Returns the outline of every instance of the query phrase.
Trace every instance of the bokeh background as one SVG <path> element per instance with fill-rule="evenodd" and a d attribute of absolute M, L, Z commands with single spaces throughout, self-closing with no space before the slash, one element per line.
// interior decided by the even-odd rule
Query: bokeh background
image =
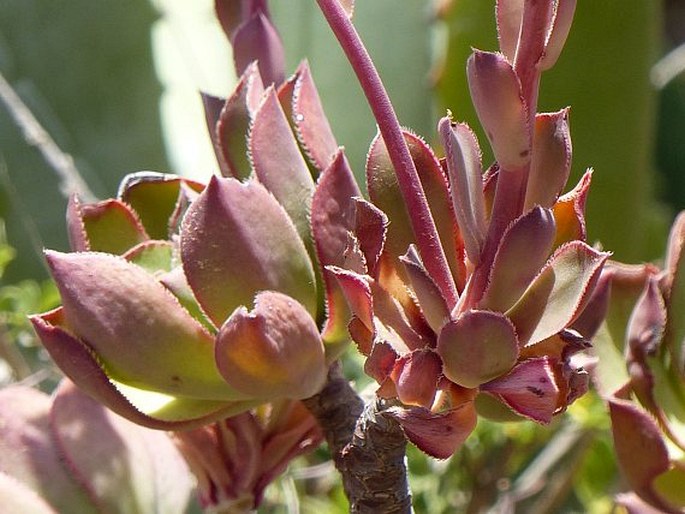
<path fill-rule="evenodd" d="M 0 0 L 0 72 L 58 146 L 70 156 L 95 197 L 113 197 L 121 176 L 135 170 L 157 170 L 205 179 L 217 170 L 207 136 L 197 90 L 225 96 L 235 83 L 230 50 L 213 16 L 212 0 Z M 662 254 L 668 227 L 676 212 L 685 207 L 685 71 L 685 51 L 676 49 L 685 43 L 685 2 L 681 0 L 580 0 L 568 43 L 556 67 L 543 76 L 540 109 L 552 111 L 570 105 L 574 152 L 573 175 L 576 179 L 589 167 L 596 169 L 587 212 L 591 238 L 628 263 L 655 259 Z M 355 21 L 385 81 L 402 123 L 432 141 L 436 123 L 446 110 L 478 127 L 466 86 L 465 62 L 471 48 L 495 49 L 494 0 L 358 0 Z M 483 427 L 459 456 L 443 464 L 409 453 L 418 512 L 447 512 L 462 500 L 470 513 L 501 498 L 501 491 L 535 478 L 525 474 L 554 437 L 558 455 L 555 463 L 568 471 L 558 479 L 563 510 L 555 503 L 529 505 L 533 512 L 608 512 L 610 490 L 618 487 L 605 421 L 590 399 L 571 415 L 577 425 L 559 426 L 544 433 L 536 429 Z M 0 101 L 0 214 L 9 247 L 4 242 L 0 224 L 0 362 L 9 360 L 5 380 L 29 377 L 42 359 L 22 321 L 24 311 L 40 310 L 55 299 L 41 256 L 43 246 L 66 251 L 65 198 L 55 172 L 27 140 L 5 105 Z M 274 0 L 270 6 L 286 47 L 290 71 L 306 55 L 334 130 L 361 182 L 366 151 L 376 127 L 347 63 L 312 0 Z M 317 503 L 317 491 L 308 491 L 310 508 L 345 509 L 338 488 L 322 485 L 323 503 Z M 576 445 L 574 458 L 564 444 Z M 19 356 L 13 347 L 17 341 L 23 346 Z"/>

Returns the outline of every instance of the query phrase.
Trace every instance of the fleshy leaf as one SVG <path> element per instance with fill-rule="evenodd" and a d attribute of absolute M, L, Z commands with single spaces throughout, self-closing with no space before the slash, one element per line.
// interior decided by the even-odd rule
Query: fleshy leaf
<path fill-rule="evenodd" d="M 255 114 L 248 141 L 249 149 L 254 170 L 258 179 L 284 208 L 294 223 L 303 241 L 308 242 L 310 238 L 309 218 L 314 182 L 284 113 L 274 89 L 270 87 L 265 94 L 265 98 Z"/>
<path fill-rule="evenodd" d="M 406 405 L 414 405 L 429 409 L 432 407 L 442 369 L 442 364 L 439 357 L 431 350 L 416 350 L 397 360 L 391 375 L 396 387 L 400 401 Z"/>
<path fill-rule="evenodd" d="M 284 81 L 285 59 L 283 46 L 275 27 L 264 13 L 258 10 L 246 21 L 239 26 L 233 33 L 232 42 L 235 67 L 238 73 L 242 74 L 252 62 L 257 61 L 261 77 L 266 85 L 273 84 L 278 85 Z"/>
<path fill-rule="evenodd" d="M 366 277 L 350 271 L 332 266 L 327 269 L 337 280 L 344 294 L 350 308 L 352 312 L 356 317 L 366 328 L 370 332 L 375 333 L 374 321 L 373 302 L 371 288 Z"/>
<path fill-rule="evenodd" d="M 0 478 L 10 476 L 42 498 L 54 508 L 56 512 L 77 512 L 87 514 L 94 514 L 99 512 L 86 491 L 73 478 L 57 451 L 49 429 L 49 415 L 51 400 L 47 394 L 24 386 L 12 385 L 0 390 Z M 4 512 L 31 513 L 35 511 L 7 510 L 7 501 L 20 491 L 15 491 L 9 496 L 1 496 L 3 500 L 2 508 Z"/>
<path fill-rule="evenodd" d="M 610 254 L 597 251 L 580 241 L 573 241 L 562 246 L 553 255 L 519 300 L 506 314 L 514 324 L 521 345 L 534 344 L 547 338 L 570 325 L 579 315 L 589 299 L 604 263 Z"/>
<path fill-rule="evenodd" d="M 652 481 L 660 474 L 668 470 L 669 466 L 668 452 L 660 431 L 655 421 L 646 413 L 630 402 L 613 397 L 608 398 L 612 425 L 612 429 L 616 454 L 624 475 L 633 490 L 653 505 L 660 507 L 660 502 L 652 490 Z"/>
<path fill-rule="evenodd" d="M 215 367 L 213 340 L 207 331 L 185 311 L 169 291 L 141 268 L 115 256 L 96 253 L 62 254 L 55 252 L 46 252 L 46 257 L 62 298 L 64 321 L 60 325 L 88 346 L 112 378 L 133 386 L 169 394 L 177 394 L 211 400 L 233 400 L 242 399 L 225 384 Z"/>
<path fill-rule="evenodd" d="M 60 452 L 74 476 L 96 498 L 100 509 L 109 512 L 164 512 L 180 514 L 184 512 L 193 486 L 186 465 L 166 434 L 160 431 L 151 431 L 134 424 L 112 413 L 95 400 L 80 391 L 68 381 L 63 381 L 56 391 L 50 417 L 50 427 Z"/>
<path fill-rule="evenodd" d="M 509 320 L 499 313 L 487 311 L 468 311 L 456 320 L 444 325 L 438 336 L 437 351 L 443 361 L 443 372 L 445 376 L 458 385 L 469 388 L 474 388 L 506 373 L 515 365 L 518 355 L 518 343 L 514 327 Z"/>
<path fill-rule="evenodd" d="M 571 28 L 573 18 L 576 6 L 577 0 L 556 0 L 554 7 L 554 14 L 553 21 L 546 39 L 544 53 L 538 64 L 541 70 L 547 70 L 554 66 L 563 48 Z"/>
<path fill-rule="evenodd" d="M 410 244 L 416 241 L 405 205 L 389 155 L 383 139 L 378 133 L 372 142 L 367 159 L 366 167 L 367 185 L 372 203 L 387 215 L 389 222 L 385 247 L 389 254 L 395 259 L 404 254 Z M 405 129 L 403 134 L 414 162 L 433 216 L 449 267 L 455 280 L 464 274 L 459 259 L 462 253 L 459 243 L 458 230 L 450 199 L 447 181 L 439 162 L 430 147 L 419 137 Z M 395 271 L 403 272 L 399 266 Z"/>
<path fill-rule="evenodd" d="M 468 125 L 462 123 L 456 124 L 446 117 L 439 122 L 439 131 L 446 154 L 446 162 L 449 175 L 451 197 L 456 219 L 463 238 L 466 251 L 470 261 L 475 265 L 479 262 L 487 228 L 486 224 L 481 161 L 481 151 L 476 137 Z"/>
<path fill-rule="evenodd" d="M 292 298 L 277 292 L 266 291 L 257 294 L 254 311 L 249 312 L 244 308 L 237 309 L 222 327 L 217 337 L 216 360 L 220 371 L 226 381 L 238 390 L 252 397 L 302 399 L 312 396 L 320 390 L 326 378 L 327 370 L 324 359 L 324 350 L 317 327 L 309 313 Z"/>
<path fill-rule="evenodd" d="M 67 214 L 71 245 L 73 249 L 99 251 L 115 254 L 122 254 L 135 245 L 149 239 L 137 215 L 127 204 L 115 199 L 106 200 L 93 204 L 81 204 L 77 197 L 72 197 L 69 203 Z M 85 238 L 85 245 L 79 240 L 82 233 Z M 74 217 L 79 217 L 80 223 L 72 219 Z M 78 227 L 82 228 L 83 232 L 79 233 Z"/>
<path fill-rule="evenodd" d="M 359 243 L 360 249 L 364 256 L 368 274 L 373 277 L 377 277 L 377 273 L 379 264 L 385 243 L 389 221 L 385 213 L 369 202 L 361 198 L 356 198 L 355 225 L 354 233 Z"/>
<path fill-rule="evenodd" d="M 501 239 L 490 273 L 488 286 L 481 301 L 481 308 L 504 312 L 512 306 L 518 300 L 545 263 L 551 250 L 556 233 L 555 221 L 551 211 L 537 206 L 514 221 L 507 229 Z"/>
<path fill-rule="evenodd" d="M 548 208 L 552 207 L 566 184 L 569 176 L 571 165 L 572 147 L 569 124 L 569 108 L 553 113 L 540 113 L 536 115 L 535 124 L 533 152 L 526 192 L 526 197 L 524 211 L 529 209 L 536 205 Z"/>
<path fill-rule="evenodd" d="M 176 211 L 182 189 L 186 188 L 194 192 L 200 192 L 204 188 L 203 184 L 173 175 L 151 172 L 136 172 L 128 175 L 121 181 L 117 197 L 122 201 L 130 205 L 139 217 L 147 233 L 151 239 L 164 240 L 168 239 L 170 235 L 170 221 Z"/>
<path fill-rule="evenodd" d="M 507 58 L 510 62 L 514 61 L 520 33 L 523 14 L 524 0 L 497 0 L 496 5 L 496 13 L 498 37 L 500 50 Z"/>
<path fill-rule="evenodd" d="M 199 303 L 216 326 L 220 326 L 238 306 L 251 306 L 256 293 L 261 290 L 273 290 L 285 293 L 297 300 L 315 317 L 317 308 L 314 271 L 304 246 L 286 212 L 261 184 L 255 182 L 241 183 L 234 179 L 213 177 L 205 190 L 188 210 L 183 222 L 181 240 L 181 252 L 185 275 Z"/>
<path fill-rule="evenodd" d="M 116 413 L 140 425 L 151 428 L 165 430 L 179 430 L 193 428 L 252 408 L 257 403 L 253 401 L 242 401 L 226 402 L 178 398 L 124 386 L 114 382 L 108 377 L 93 351 L 81 341 L 75 338 L 63 328 L 64 322 L 61 308 L 42 315 L 31 317 L 31 321 L 38 335 L 54 361 L 67 376 L 83 390 Z"/>
<path fill-rule="evenodd" d="M 547 358 L 538 358 L 524 361 L 515 366 L 509 374 L 482 385 L 480 389 L 494 395 L 500 399 L 518 414 L 525 417 L 541 423 L 549 423 L 557 407 L 558 402 L 559 390 L 554 380 L 554 373 Z"/>
<path fill-rule="evenodd" d="M 403 263 L 422 313 L 430 327 L 437 333 L 449 318 L 450 313 L 446 303 L 439 290 L 427 272 L 414 245 L 411 245 L 407 253 L 399 259 Z"/>
<path fill-rule="evenodd" d="M 446 459 L 453 455 L 473 431 L 477 422 L 477 416 L 472 402 L 466 402 L 446 412 L 434 413 L 426 409 L 420 408 L 403 409 L 396 407 L 388 409 L 388 414 L 394 417 L 401 425 L 408 439 L 421 450 L 427 454 L 439 459 Z"/>
<path fill-rule="evenodd" d="M 321 172 L 330 166 L 332 161 L 338 150 L 338 146 L 324 111 L 307 62 L 305 60 L 298 68 L 294 87 L 292 111 L 293 120 L 298 138 L 307 155 L 317 169 Z"/>
<path fill-rule="evenodd" d="M 330 265 L 337 266 L 344 266 L 344 255 L 348 240 L 348 234 L 355 226 L 355 206 L 353 198 L 359 196 L 360 192 L 344 154 L 341 150 L 321 177 L 316 187 L 312 200 L 311 227 L 319 264 L 324 269 L 323 276 L 326 288 L 326 323 L 321 336 L 326 344 L 340 346 L 348 339 L 346 328 L 350 316 L 344 296 L 336 280 L 325 267 Z"/>
<path fill-rule="evenodd" d="M 231 95 L 225 102 L 220 112 L 219 117 L 212 130 L 212 138 L 215 142 L 215 148 L 223 177 L 230 176 L 242 180 L 248 179 L 252 171 L 248 155 L 248 135 L 251 121 L 264 90 L 261 77 L 256 64 L 252 63 L 246 69 Z"/>
<path fill-rule="evenodd" d="M 504 170 L 513 170 L 522 168 L 531 161 L 531 133 L 528 123 L 527 107 L 522 97 L 520 82 L 512 66 L 502 54 L 475 50 L 467 64 L 468 83 L 474 106 L 491 145 L 497 161 Z"/>
<path fill-rule="evenodd" d="M 574 189 L 565 194 L 558 199 L 553 206 L 553 210 L 557 228 L 557 233 L 553 247 L 558 247 L 567 242 L 578 240 L 584 241 L 586 237 L 585 206 L 591 182 L 593 170 L 588 169 Z"/>

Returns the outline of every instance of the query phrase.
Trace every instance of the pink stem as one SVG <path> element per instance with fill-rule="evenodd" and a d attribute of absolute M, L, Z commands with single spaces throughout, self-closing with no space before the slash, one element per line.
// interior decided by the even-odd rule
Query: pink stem
<path fill-rule="evenodd" d="M 455 305 L 458 297 L 454 280 L 449 269 L 444 251 L 417 172 L 392 105 L 375 67 L 358 34 L 338 0 L 316 0 L 347 57 L 356 75 L 365 94 L 389 153 L 412 225 L 421 257 L 427 270 L 435 282 L 450 307 Z"/>

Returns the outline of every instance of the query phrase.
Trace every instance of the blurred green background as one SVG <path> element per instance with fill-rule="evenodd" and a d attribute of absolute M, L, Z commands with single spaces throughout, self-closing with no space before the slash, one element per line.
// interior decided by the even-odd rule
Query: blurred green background
<path fill-rule="evenodd" d="M 129 171 L 149 169 L 207 178 L 215 169 L 196 89 L 225 96 L 234 82 L 230 51 L 212 15 L 212 0 L 159 0 L 0 0 L 0 71 L 60 147 L 75 159 L 75 164 L 96 196 L 103 198 L 115 195 L 119 179 Z M 556 67 L 543 76 L 540 108 L 552 111 L 570 105 L 574 154 L 573 175 L 576 179 L 588 166 L 596 169 L 588 206 L 590 242 L 599 241 L 619 259 L 637 263 L 662 255 L 668 226 L 676 211 L 685 208 L 685 73 L 658 87 L 649 78 L 657 61 L 685 41 L 685 3 L 681 0 L 580 0 L 569 41 Z M 433 142 L 436 122 L 446 109 L 478 128 L 467 93 L 464 63 L 472 47 L 495 50 L 493 0 L 358 0 L 355 21 L 385 81 L 401 122 Z M 564 512 L 607 512 L 606 492 L 616 485 L 605 423 L 588 398 L 572 412 L 571 422 L 557 425 L 554 431 L 541 431 L 527 424 L 506 428 L 484 424 L 457 457 L 446 463 L 432 461 L 411 450 L 410 459 L 418 512 L 451 512 L 455 505 L 467 505 L 472 513 L 521 481 L 549 440 L 570 437 L 580 450 L 575 457 L 568 452 L 556 456 L 566 474 L 557 476 L 560 490 L 566 489 Z M 20 281 L 46 278 L 40 248 L 67 249 L 64 213 L 66 202 L 53 171 L 25 139 L 5 107 L 0 104 L 0 218 L 4 219 L 9 244 L 17 250 L 12 260 L 0 250 L 0 296 L 1 330 L 26 339 L 17 313 L 42 309 L 54 296 L 49 287 Z M 273 14 L 285 42 L 290 71 L 306 54 L 339 143 L 345 146 L 357 177 L 362 178 L 366 150 L 376 127 L 350 69 L 312 0 L 271 1 Z M 307 509 L 336 512 L 311 491 Z M 530 504 L 528 512 L 561 512 L 558 505 Z M 340 490 L 328 487 L 326 494 L 341 506 Z M 459 496 L 459 491 L 480 490 L 480 498 Z M 579 469 L 585 478 L 574 482 L 571 477 Z"/>

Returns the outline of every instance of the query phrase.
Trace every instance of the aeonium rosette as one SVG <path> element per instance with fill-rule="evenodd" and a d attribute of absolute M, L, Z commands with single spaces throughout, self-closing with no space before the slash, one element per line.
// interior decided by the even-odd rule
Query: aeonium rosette
<path fill-rule="evenodd" d="M 497 13 L 501 53 L 474 51 L 466 68 L 473 101 L 497 161 L 483 174 L 480 146 L 469 126 L 444 118 L 438 126 L 445 157 L 440 160 L 423 140 L 407 130 L 403 134 L 421 184 L 406 185 L 407 176 L 398 173 L 392 153 L 380 135 L 373 141 L 367 160 L 366 173 L 370 202 L 358 200 L 354 228 L 344 267 L 332 268 L 354 313 L 349 332 L 366 358 L 365 371 L 379 383 L 378 395 L 397 401 L 388 411 L 400 421 L 409 439 L 428 454 L 443 458 L 450 456 L 474 429 L 478 413 L 497 418 L 526 418 L 545 424 L 587 390 L 587 374 L 575 357 L 590 344 L 572 325 L 584 311 L 608 255 L 587 245 L 584 209 L 592 172 L 588 171 L 573 190 L 562 195 L 571 167 L 571 145 L 567 111 L 535 114 L 540 72 L 551 67 L 559 54 L 570 25 L 575 2 L 497 2 Z M 421 228 L 433 224 L 435 237 Z M 419 209 L 425 200 L 429 213 Z"/>
<path fill-rule="evenodd" d="M 189 428 L 233 415 L 269 401 L 302 399 L 316 394 L 325 381 L 328 364 L 339 355 L 346 341 L 347 308 L 333 281 L 322 275 L 321 265 L 340 265 L 351 218 L 351 198 L 359 193 L 343 153 L 338 149 L 322 110 L 306 62 L 281 86 L 264 87 L 256 64 L 248 67 L 228 100 L 205 97 L 206 112 L 223 177 L 213 177 L 207 185 L 179 177 L 145 172 L 131 174 L 122 181 L 117 198 L 84 206 L 76 197 L 69 202 L 67 221 L 73 253 L 46 252 L 47 261 L 62 298 L 61 308 L 32 317 L 33 326 L 56 363 L 76 384 L 116 412 L 143 425 L 168 429 Z"/>

